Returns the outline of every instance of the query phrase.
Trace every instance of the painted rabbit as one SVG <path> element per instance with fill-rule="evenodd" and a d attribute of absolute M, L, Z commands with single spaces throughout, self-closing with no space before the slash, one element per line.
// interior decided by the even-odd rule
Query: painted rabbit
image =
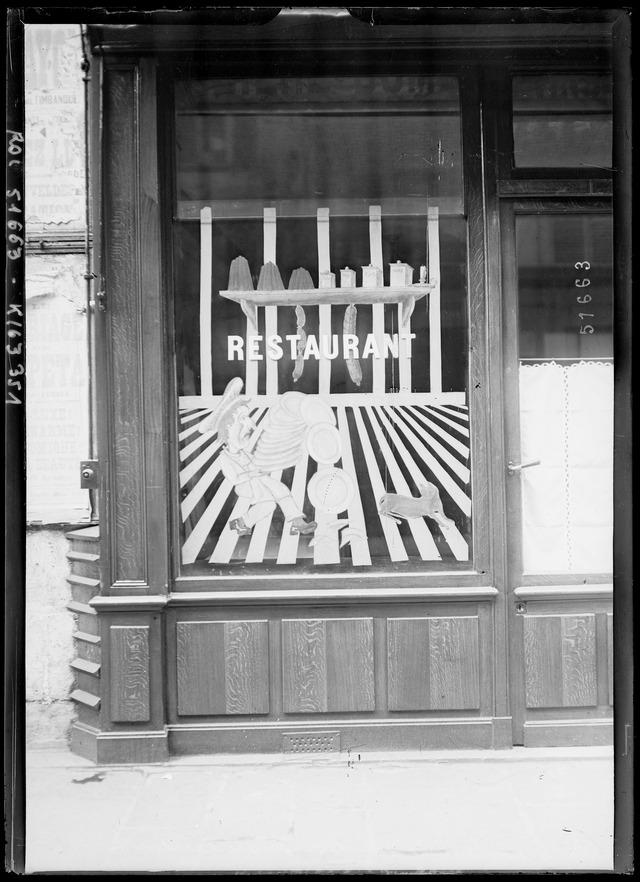
<path fill-rule="evenodd" d="M 426 516 L 435 519 L 440 526 L 445 529 L 451 527 L 455 522 L 444 514 L 439 492 L 436 486 L 428 482 L 417 486 L 421 493 L 420 497 L 407 496 L 391 493 L 384 494 L 379 501 L 379 513 L 390 518 L 399 524 L 402 519 L 412 519 Z"/>

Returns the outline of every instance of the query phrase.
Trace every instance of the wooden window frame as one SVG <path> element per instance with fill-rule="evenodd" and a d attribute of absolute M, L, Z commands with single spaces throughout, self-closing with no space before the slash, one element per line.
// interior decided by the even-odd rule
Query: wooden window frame
<path fill-rule="evenodd" d="M 428 564 L 416 565 L 416 573 L 394 574 L 388 570 L 375 568 L 363 575 L 343 572 L 329 575 L 299 574 L 286 579 L 295 587 L 281 590 L 288 596 L 341 596 L 382 591 L 390 597 L 411 596 L 430 596 L 435 592 L 467 592 L 471 589 L 493 589 L 496 581 L 493 555 L 495 547 L 489 514 L 489 466 L 482 466 L 488 455 L 490 431 L 487 424 L 489 409 L 485 398 L 484 365 L 487 355 L 481 329 L 486 325 L 486 308 L 484 288 L 482 195 L 478 190 L 482 179 L 479 160 L 481 156 L 478 81 L 478 67 L 458 64 L 428 70 L 430 75 L 456 76 L 460 84 L 462 153 L 477 167 L 472 171 L 463 164 L 463 180 L 467 237 L 467 310 L 469 339 L 468 388 L 471 446 L 472 549 L 468 568 L 429 570 Z M 256 574 L 248 576 L 192 576 L 181 573 L 178 555 L 174 553 L 171 572 L 173 591 L 189 593 L 213 592 L 217 595 L 230 593 L 272 592 L 271 585 L 282 585 L 281 577 Z M 161 138 L 161 177 L 164 183 L 164 202 L 172 205 L 175 194 L 171 158 L 173 137 L 171 108 L 166 100 L 178 62 L 172 58 L 163 60 L 159 73 L 158 94 L 164 96 L 158 107 Z M 176 547 L 180 534 L 176 463 L 173 456 L 171 466 L 171 526 L 172 546 Z M 169 243 L 165 234 L 164 277 L 166 281 L 172 277 Z M 171 424 L 169 448 L 176 449 L 177 435 L 174 419 Z M 168 319 L 171 324 L 173 301 L 170 291 L 166 290 Z M 399 66 L 403 73 L 416 73 L 415 60 L 412 67 Z M 344 61 L 333 53 L 333 62 L 339 69 Z M 177 408 L 175 388 L 171 391 L 172 405 Z M 173 328 L 168 325 L 168 338 L 172 338 Z"/>

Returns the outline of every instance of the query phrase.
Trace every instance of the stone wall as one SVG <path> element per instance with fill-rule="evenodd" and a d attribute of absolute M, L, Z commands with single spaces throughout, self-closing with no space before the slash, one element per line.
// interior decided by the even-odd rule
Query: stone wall
<path fill-rule="evenodd" d="M 85 228 L 84 92 L 80 25 L 30 25 L 25 28 L 25 193 L 27 244 L 25 267 L 27 490 L 25 665 L 27 744 L 34 747 L 65 744 L 75 709 L 70 697 L 74 677 L 69 663 L 74 659 L 74 615 L 66 608 L 72 594 L 67 578 L 69 571 L 67 530 L 90 522 L 89 492 L 80 488 L 80 460 L 88 458 L 88 379 Z"/>
<path fill-rule="evenodd" d="M 73 703 L 69 697 L 73 682 L 73 674 L 69 666 L 74 657 L 73 634 L 75 629 L 74 616 L 65 608 L 71 597 L 71 590 L 66 578 L 70 570 L 66 556 L 69 546 L 64 529 L 59 527 L 28 530 L 26 556 L 26 583 L 27 587 L 25 607 L 26 635 L 25 653 L 26 679 L 26 742 L 32 746 L 51 746 L 65 741 L 74 715 Z"/>

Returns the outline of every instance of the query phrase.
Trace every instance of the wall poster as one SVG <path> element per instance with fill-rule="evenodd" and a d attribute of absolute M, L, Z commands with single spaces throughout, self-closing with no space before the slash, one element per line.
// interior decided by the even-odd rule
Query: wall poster
<path fill-rule="evenodd" d="M 470 434 L 467 394 L 468 331 L 466 277 L 466 228 L 463 210 L 457 82 L 452 78 L 372 77 L 252 81 L 189 80 L 176 87 L 177 202 L 174 225 L 176 370 L 179 396 L 179 456 L 181 569 L 184 575 L 304 574 L 438 571 L 470 568 L 471 550 Z"/>

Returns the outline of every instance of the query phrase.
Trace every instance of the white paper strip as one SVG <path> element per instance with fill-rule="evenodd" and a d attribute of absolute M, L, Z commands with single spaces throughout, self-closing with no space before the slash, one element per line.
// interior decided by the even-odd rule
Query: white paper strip
<path fill-rule="evenodd" d="M 201 239 L 200 258 L 200 389 L 202 395 L 212 395 L 212 351 L 211 328 L 212 292 L 212 212 L 210 207 L 204 207 L 200 213 L 200 235 Z"/>

